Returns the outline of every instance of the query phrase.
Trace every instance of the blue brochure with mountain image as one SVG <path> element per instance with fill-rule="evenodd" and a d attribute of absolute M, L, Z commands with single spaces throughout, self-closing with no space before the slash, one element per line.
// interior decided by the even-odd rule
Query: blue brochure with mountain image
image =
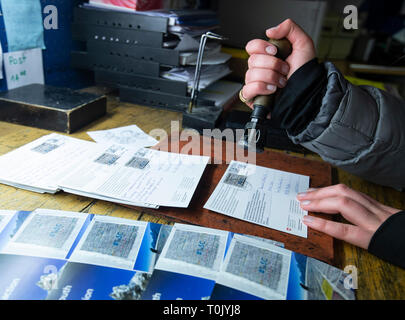
<path fill-rule="evenodd" d="M 346 286 L 347 274 L 322 262 L 285 249 L 282 244 L 271 240 L 214 229 L 182 224 L 166 225 L 94 214 L 40 209 L 31 212 L 21 211 L 0 211 L 0 299 L 7 300 L 206 300 L 248 300 L 279 299 L 294 300 L 317 299 L 354 299 L 354 292 Z"/>

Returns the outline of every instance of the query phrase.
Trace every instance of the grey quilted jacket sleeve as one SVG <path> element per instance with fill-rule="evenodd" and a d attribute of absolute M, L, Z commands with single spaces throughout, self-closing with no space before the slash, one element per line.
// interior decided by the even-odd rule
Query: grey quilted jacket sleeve
<path fill-rule="evenodd" d="M 332 63 L 323 63 L 327 73 L 327 84 L 326 93 L 323 97 L 319 111 L 305 129 L 296 135 L 289 135 L 293 142 L 299 144 L 320 155 L 324 160 L 353 174 L 375 183 L 400 189 L 405 189 L 405 102 L 398 98 L 374 87 L 366 86 L 355 86 L 348 82 Z"/>

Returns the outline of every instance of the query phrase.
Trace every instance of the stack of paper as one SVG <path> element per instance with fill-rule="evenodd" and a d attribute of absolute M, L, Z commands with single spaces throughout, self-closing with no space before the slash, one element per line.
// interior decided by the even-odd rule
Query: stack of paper
<path fill-rule="evenodd" d="M 227 75 L 231 73 L 231 71 L 228 66 L 224 64 L 214 65 L 202 66 L 200 79 L 198 89 L 202 90 L 215 83 L 222 78 Z M 194 85 L 194 79 L 195 67 L 186 67 L 184 68 L 174 68 L 168 71 L 161 74 L 162 77 L 171 80 L 187 82 L 187 86 L 189 91 L 191 91 Z"/>
<path fill-rule="evenodd" d="M 81 140 L 57 134 L 50 134 L 0 157 L 0 182 L 12 186 L 36 192 L 47 193 L 55 193 L 59 190 L 98 199 L 130 205 L 154 208 L 161 206 L 187 207 L 208 162 L 209 157 L 183 155 L 118 144 L 95 143 Z"/>
<path fill-rule="evenodd" d="M 111 199 L 111 201 L 136 205 L 143 203 L 160 206 L 188 207 L 190 201 L 207 164 L 210 158 L 206 157 L 184 155 L 159 151 L 143 148 L 138 149 L 126 148 L 119 145 L 103 146 L 94 150 L 93 154 L 86 159 L 82 159 L 83 163 L 71 174 L 59 182 L 60 188 L 67 192 L 90 196 L 96 195 Z"/>
<path fill-rule="evenodd" d="M 193 36 L 186 34 L 179 34 L 180 40 L 179 44 L 174 48 L 180 52 L 180 67 L 175 67 L 167 71 L 161 72 L 161 77 L 172 80 L 187 82 L 189 91 L 191 91 L 194 84 L 194 79 L 200 42 L 200 37 Z M 214 42 L 212 43 L 208 41 L 203 52 L 199 89 L 202 90 L 222 78 L 228 75 L 232 72 L 227 63 L 232 56 L 221 51 L 222 46 L 218 43 Z"/>
<path fill-rule="evenodd" d="M 179 35 L 180 41 L 175 48 L 176 50 L 180 51 L 180 65 L 184 66 L 189 65 L 197 65 L 197 60 L 199 45 L 199 37 L 192 36 L 187 34 Z M 202 65 L 220 65 L 226 63 L 232 56 L 229 54 L 221 52 L 222 46 L 216 42 L 212 43 L 208 42 L 205 47 L 204 53 L 202 61 Z"/>
<path fill-rule="evenodd" d="M 34 141 L 0 157 L 0 182 L 6 184 L 19 188 L 42 193 L 55 193 L 59 190 L 58 185 L 59 179 L 69 173 L 81 163 L 82 159 L 90 155 L 92 148 L 97 145 L 94 143 L 65 136 L 58 134 L 51 134 L 42 137 Z"/>

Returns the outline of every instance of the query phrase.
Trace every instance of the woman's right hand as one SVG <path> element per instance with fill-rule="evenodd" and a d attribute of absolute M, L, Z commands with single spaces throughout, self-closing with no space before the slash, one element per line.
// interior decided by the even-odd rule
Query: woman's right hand
<path fill-rule="evenodd" d="M 290 76 L 304 64 L 316 57 L 316 51 L 312 39 L 294 22 L 289 18 L 279 25 L 266 31 L 267 38 L 278 39 L 286 38 L 292 43 L 292 54 L 284 61 L 275 57 L 277 48 L 264 40 L 256 39 L 249 42 L 246 46 L 246 50 L 250 56 L 248 62 L 248 70 L 245 76 L 245 84 L 242 90 L 242 96 L 247 100 L 246 104 L 252 108 L 252 99 L 258 95 L 268 95 L 274 93 L 279 88 L 284 88 Z"/>

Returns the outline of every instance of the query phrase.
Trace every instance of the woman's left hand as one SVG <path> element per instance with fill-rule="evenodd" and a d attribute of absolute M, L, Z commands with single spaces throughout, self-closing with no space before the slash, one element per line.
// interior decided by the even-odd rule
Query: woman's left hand
<path fill-rule="evenodd" d="M 348 221 L 353 224 L 340 223 L 308 215 L 303 218 L 303 223 L 311 228 L 327 234 L 333 237 L 347 242 L 362 248 L 367 249 L 373 235 L 385 220 L 401 210 L 383 205 L 365 194 L 355 191 L 342 184 L 318 189 L 310 189 L 306 192 L 298 194 L 297 198 L 300 202 L 301 208 L 308 211 L 330 214 L 340 214 Z"/>

